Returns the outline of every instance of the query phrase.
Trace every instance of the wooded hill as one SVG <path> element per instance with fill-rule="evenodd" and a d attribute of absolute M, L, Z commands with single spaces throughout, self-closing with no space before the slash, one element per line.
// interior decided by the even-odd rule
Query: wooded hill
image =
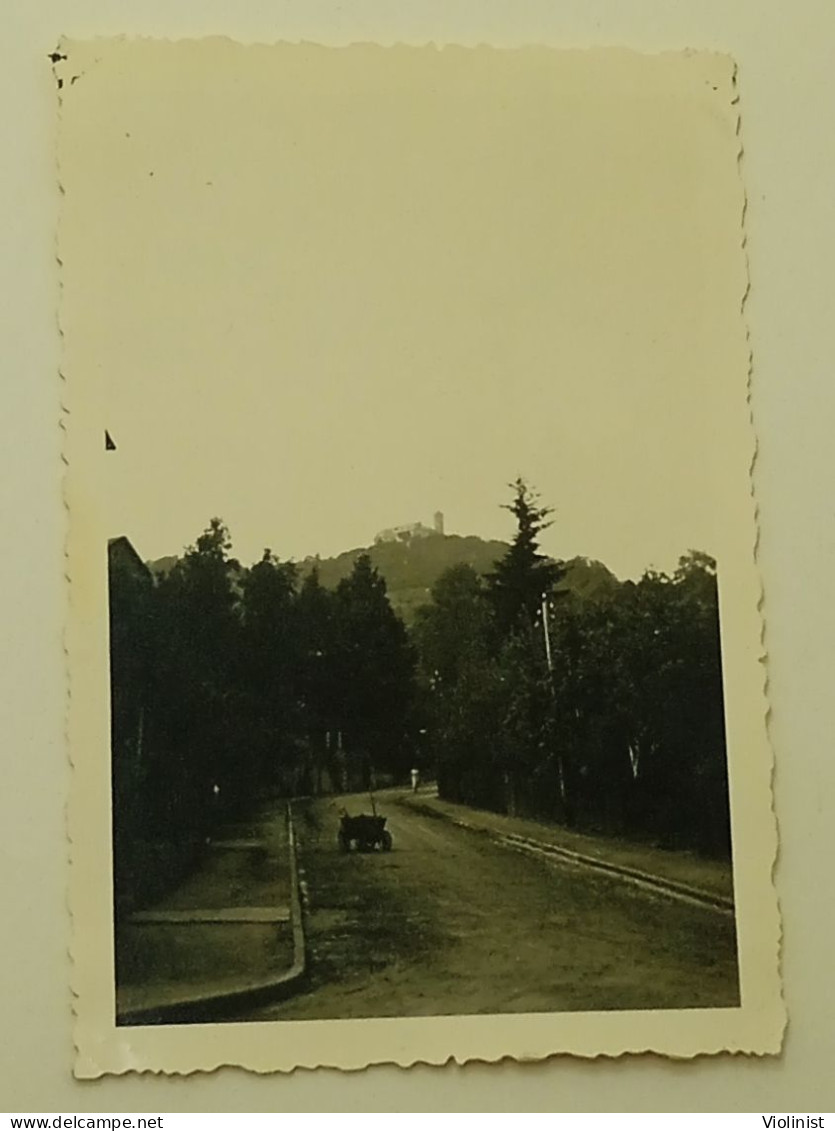
<path fill-rule="evenodd" d="M 297 564 L 300 582 L 316 568 L 322 586 L 334 590 L 340 581 L 349 577 L 359 557 L 366 553 L 386 582 L 388 597 L 394 611 L 409 625 L 413 623 L 416 610 L 429 602 L 432 588 L 444 572 L 453 565 L 469 564 L 479 575 L 487 575 L 508 550 L 508 543 L 496 540 L 486 540 L 474 535 L 433 534 L 403 541 L 378 543 L 372 546 L 352 549 L 330 558 L 308 557 Z M 582 557 L 576 557 L 564 563 L 565 573 L 557 588 L 587 599 L 610 595 L 618 586 L 618 579 L 603 563 Z M 146 563 L 156 575 L 168 574 L 179 558 L 171 556 Z"/>

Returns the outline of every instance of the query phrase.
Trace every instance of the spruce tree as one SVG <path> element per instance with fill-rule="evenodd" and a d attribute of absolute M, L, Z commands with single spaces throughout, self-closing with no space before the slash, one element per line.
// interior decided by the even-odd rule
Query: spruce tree
<path fill-rule="evenodd" d="M 519 477 L 509 486 L 514 493 L 512 502 L 501 506 L 515 515 L 517 532 L 505 555 L 496 563 L 494 571 L 487 575 L 488 592 L 500 632 L 507 635 L 523 627 L 533 625 L 543 598 L 563 576 L 563 567 L 539 552 L 539 534 L 551 525 L 548 516 L 553 513 L 551 508 L 540 505 L 539 497 L 523 478 Z"/>

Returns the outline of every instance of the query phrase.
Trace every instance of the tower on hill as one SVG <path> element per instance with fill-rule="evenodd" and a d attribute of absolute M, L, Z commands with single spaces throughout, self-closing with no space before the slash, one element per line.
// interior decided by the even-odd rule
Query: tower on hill
<path fill-rule="evenodd" d="M 444 517 L 442 512 L 437 511 L 434 515 L 433 527 L 425 526 L 422 522 L 412 523 L 386 529 L 378 532 L 374 540 L 376 544 L 399 541 L 407 543 L 414 539 L 418 539 L 437 534 L 444 535 Z"/>

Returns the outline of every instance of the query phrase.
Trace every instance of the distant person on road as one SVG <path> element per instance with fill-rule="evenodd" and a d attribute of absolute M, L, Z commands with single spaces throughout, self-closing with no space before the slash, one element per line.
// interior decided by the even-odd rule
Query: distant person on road
<path fill-rule="evenodd" d="M 417 792 L 419 781 L 419 770 L 414 767 L 411 771 L 411 784 L 413 792 Z"/>

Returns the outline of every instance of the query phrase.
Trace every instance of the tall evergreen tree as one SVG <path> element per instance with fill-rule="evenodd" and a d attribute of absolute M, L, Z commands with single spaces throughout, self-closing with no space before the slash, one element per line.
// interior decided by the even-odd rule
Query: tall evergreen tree
<path fill-rule="evenodd" d="M 538 494 L 519 476 L 509 487 L 514 493 L 512 502 L 502 506 L 515 516 L 517 527 L 516 534 L 506 554 L 496 563 L 494 571 L 487 576 L 488 590 L 498 626 L 503 635 L 534 624 L 544 594 L 548 593 L 564 574 L 563 568 L 539 552 L 539 535 L 552 524 L 547 520 L 553 509 L 540 505 Z"/>
<path fill-rule="evenodd" d="M 318 792 L 323 788 L 323 772 L 328 769 L 332 783 L 340 783 L 342 767 L 339 763 L 338 745 L 340 729 L 343 723 L 340 707 L 340 654 L 334 593 L 321 584 L 317 566 L 302 581 L 297 601 L 300 644 L 299 665 L 299 699 L 302 707 L 306 746 L 310 756 L 312 777 L 309 787 Z"/>
<path fill-rule="evenodd" d="M 373 767 L 401 772 L 408 719 L 413 696 L 414 661 L 404 625 L 392 609 L 387 597 L 385 581 L 372 564 L 369 554 L 363 554 L 357 560 L 350 576 L 339 583 L 335 595 L 338 640 L 337 691 L 340 726 L 348 747 L 367 780 Z"/>
<path fill-rule="evenodd" d="M 300 686 L 307 724 L 312 731 L 325 733 L 338 729 L 338 715 L 335 684 L 336 680 L 335 667 L 337 652 L 336 625 L 333 593 L 321 584 L 318 568 L 314 568 L 303 580 L 298 596 L 297 605 L 300 636 L 302 640 L 300 660 Z"/>
<path fill-rule="evenodd" d="M 238 677 L 246 703 L 246 719 L 242 721 L 243 732 L 250 735 L 252 765 L 247 767 L 253 781 L 275 780 L 280 765 L 287 766 L 293 759 L 293 736 L 299 725 L 298 691 L 299 639 L 296 600 L 296 566 L 290 562 L 281 563 L 267 548 L 260 561 L 244 576 L 241 607 L 242 615 L 242 640 Z"/>
<path fill-rule="evenodd" d="M 224 802 L 233 800 L 239 793 L 238 760 L 242 757 L 237 739 L 239 708 L 237 672 L 240 653 L 240 627 L 235 579 L 240 573 L 240 564 L 229 556 L 231 545 L 228 530 L 219 518 L 214 519 L 159 586 L 160 655 L 159 664 L 164 695 L 159 710 L 183 778 L 182 788 L 211 799 L 216 785 Z M 195 813 L 204 808 L 196 804 Z"/>

